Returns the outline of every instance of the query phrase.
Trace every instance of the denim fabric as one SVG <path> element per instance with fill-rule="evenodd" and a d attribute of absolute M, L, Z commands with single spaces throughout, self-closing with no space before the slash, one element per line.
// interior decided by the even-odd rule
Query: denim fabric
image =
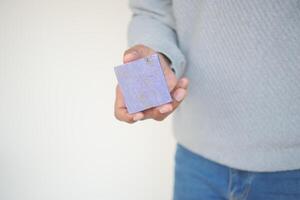
<path fill-rule="evenodd" d="M 214 162 L 204 158 L 188 150 L 184 147 L 177 144 L 175 173 L 174 196 L 174 200 L 300 200 L 300 170 L 283 171 L 275 172 L 253 172 L 234 169 Z"/>

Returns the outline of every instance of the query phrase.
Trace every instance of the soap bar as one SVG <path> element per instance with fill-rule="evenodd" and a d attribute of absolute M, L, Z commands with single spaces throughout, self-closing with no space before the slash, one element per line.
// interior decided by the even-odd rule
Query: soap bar
<path fill-rule="evenodd" d="M 158 54 L 154 54 L 147 57 L 115 67 L 114 69 L 120 88 L 125 100 L 125 104 L 129 113 L 131 114 L 164 104 L 168 103 L 172 101 L 165 77 L 161 67 Z"/>

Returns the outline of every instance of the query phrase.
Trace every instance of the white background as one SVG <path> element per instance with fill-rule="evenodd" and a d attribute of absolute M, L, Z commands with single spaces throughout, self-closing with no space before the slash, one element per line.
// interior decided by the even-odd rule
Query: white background
<path fill-rule="evenodd" d="M 47 0 L 0 0 L 0 200 L 121 200 L 162 200 L 171 199 L 172 191 L 174 140 L 172 136 L 170 119 L 163 122 L 146 121 L 133 125 L 128 125 L 115 120 L 113 114 L 114 90 L 116 82 L 112 67 L 121 63 L 123 53 L 127 45 L 126 39 L 127 27 L 130 17 L 127 1 L 113 0 Z"/>

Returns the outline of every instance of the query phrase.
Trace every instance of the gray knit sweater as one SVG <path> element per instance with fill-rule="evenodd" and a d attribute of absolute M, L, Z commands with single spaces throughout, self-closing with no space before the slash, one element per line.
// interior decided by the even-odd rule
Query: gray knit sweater
<path fill-rule="evenodd" d="M 300 169 L 300 0 L 131 0 L 130 5 L 133 12 L 133 16 L 129 26 L 129 45 L 144 44 L 169 57 L 178 77 L 185 76 L 190 79 L 190 88 L 188 97 L 177 110 L 174 115 L 174 132 L 179 143 L 194 152 L 216 162 L 235 168 L 254 171 L 274 171 Z"/>

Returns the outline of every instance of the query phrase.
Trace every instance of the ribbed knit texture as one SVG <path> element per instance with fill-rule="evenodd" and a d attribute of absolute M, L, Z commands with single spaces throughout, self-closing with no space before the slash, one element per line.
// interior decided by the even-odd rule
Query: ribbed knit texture
<path fill-rule="evenodd" d="M 172 66 L 175 70 L 177 77 L 184 75 L 190 79 L 189 95 L 174 114 L 174 131 L 178 142 L 190 150 L 216 162 L 235 168 L 254 171 L 274 171 L 300 169 L 300 0 L 223 0 L 132 0 L 130 4 L 133 12 L 133 17 L 129 27 L 129 44 L 144 44 L 168 56 L 172 62 Z"/>

